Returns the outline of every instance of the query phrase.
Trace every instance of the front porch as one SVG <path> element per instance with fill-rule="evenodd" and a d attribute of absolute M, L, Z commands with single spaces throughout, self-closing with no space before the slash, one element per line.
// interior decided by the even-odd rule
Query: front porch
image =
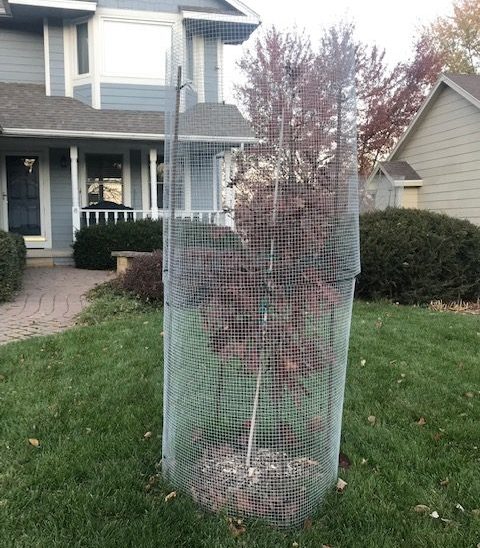
<path fill-rule="evenodd" d="M 163 207 L 164 181 L 164 142 L 153 145 L 137 143 L 120 143 L 101 141 L 79 141 L 66 145 L 65 141 L 32 139 L 0 139 L 0 186 L 2 193 L 2 206 L 0 210 L 0 229 L 23 234 L 27 247 L 28 266 L 72 265 L 72 244 L 79 229 L 97 224 L 131 222 L 148 219 L 164 219 L 169 211 Z M 207 224 L 232 225 L 231 216 L 223 209 L 222 196 L 225 181 L 217 177 L 219 156 L 208 150 L 211 161 L 208 169 L 199 170 L 185 157 L 177 184 L 179 189 L 175 214 L 177 218 L 196 220 Z"/>

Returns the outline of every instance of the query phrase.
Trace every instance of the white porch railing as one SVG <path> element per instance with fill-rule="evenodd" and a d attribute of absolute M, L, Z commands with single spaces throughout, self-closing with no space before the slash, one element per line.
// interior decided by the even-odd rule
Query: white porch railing
<path fill-rule="evenodd" d="M 151 210 L 122 210 L 100 209 L 88 209 L 80 211 L 80 227 L 102 224 L 124 222 L 132 222 L 152 218 L 152 214 Z M 176 210 L 175 217 L 183 219 L 196 220 L 203 223 L 210 224 L 214 224 L 218 226 L 232 226 L 233 224 L 231 215 L 223 211 L 203 210 L 196 210 L 192 211 L 182 210 Z M 158 210 L 158 218 L 164 218 L 169 216 L 169 210 Z"/>

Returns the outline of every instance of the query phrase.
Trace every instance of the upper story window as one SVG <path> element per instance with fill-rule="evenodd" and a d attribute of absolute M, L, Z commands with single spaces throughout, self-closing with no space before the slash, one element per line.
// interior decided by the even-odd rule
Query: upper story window
<path fill-rule="evenodd" d="M 88 39 L 88 24 L 89 23 L 85 22 L 80 24 L 76 25 L 76 32 L 77 54 L 77 71 L 79 75 L 89 74 L 89 62 Z"/>
<path fill-rule="evenodd" d="M 115 20 L 105 20 L 103 26 L 103 69 L 104 75 L 131 78 L 155 79 L 164 82 L 166 77 L 166 60 L 171 47 L 171 26 L 163 24 L 146 22 L 135 22 Z"/>

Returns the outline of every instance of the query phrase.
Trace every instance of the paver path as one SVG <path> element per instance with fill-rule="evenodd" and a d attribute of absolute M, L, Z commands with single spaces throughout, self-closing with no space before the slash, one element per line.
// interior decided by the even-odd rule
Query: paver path
<path fill-rule="evenodd" d="M 114 275 L 110 272 L 82 270 L 71 267 L 56 267 L 54 268 L 27 268 L 24 275 L 23 288 L 14 301 L 0 304 L 0 344 L 35 336 L 55 333 L 63 330 L 73 325 L 77 314 L 85 307 L 86 303 L 85 293 L 97 284 L 107 281 Z"/>

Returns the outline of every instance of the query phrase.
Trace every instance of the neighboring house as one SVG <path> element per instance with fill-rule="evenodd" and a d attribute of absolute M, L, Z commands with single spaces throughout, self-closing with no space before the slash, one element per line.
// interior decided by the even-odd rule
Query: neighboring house
<path fill-rule="evenodd" d="M 366 184 L 374 197 L 376 208 L 381 209 L 388 207 L 410 207 L 445 213 L 480 225 L 480 76 L 445 74 L 438 81 L 409 127 L 387 160 L 378 164 Z"/>
<path fill-rule="evenodd" d="M 0 0 L 0 229 L 23 234 L 30 258 L 41 258 L 53 264 L 70 260 L 74 232 L 84 225 L 105 220 L 156 218 L 163 216 L 163 168 L 166 130 L 165 114 L 174 98 L 169 71 L 178 64 L 183 66 L 184 81 L 191 82 L 182 90 L 179 141 L 191 143 L 191 155 L 202 155 L 202 163 L 186 153 L 182 158 L 177 213 L 188 218 L 204 216 L 222 223 L 222 189 L 232 148 L 255 141 L 251 128 L 235 106 L 223 103 L 224 74 L 223 57 L 225 45 L 241 44 L 260 24 L 258 16 L 238 0 L 186 0 L 187 7 L 175 0 Z"/>

